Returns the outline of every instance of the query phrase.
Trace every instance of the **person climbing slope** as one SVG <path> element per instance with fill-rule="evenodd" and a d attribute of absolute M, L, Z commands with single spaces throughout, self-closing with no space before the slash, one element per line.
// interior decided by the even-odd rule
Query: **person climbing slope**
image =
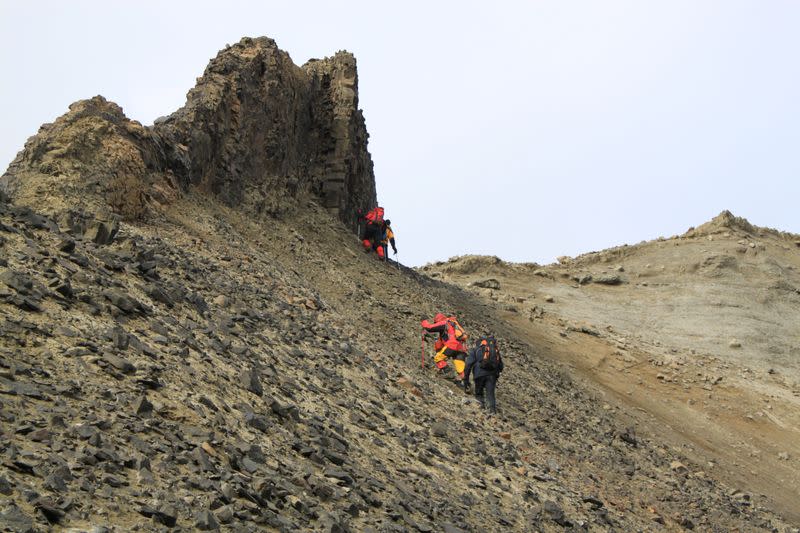
<path fill-rule="evenodd" d="M 384 258 L 388 258 L 388 249 L 389 243 L 392 248 L 395 255 L 397 254 L 397 250 L 395 242 L 395 238 L 394 233 L 391 227 L 391 221 L 387 219 L 383 225 L 383 232 L 381 242 L 381 246 L 383 249 Z"/>
<path fill-rule="evenodd" d="M 363 221 L 365 225 L 362 237 L 362 243 L 367 254 L 374 249 L 382 260 L 384 256 L 384 251 L 381 242 L 384 223 L 384 208 L 379 206 L 372 209 L 365 215 L 359 218 L 359 222 Z"/>
<path fill-rule="evenodd" d="M 470 372 L 474 375 L 475 383 L 475 396 L 482 408 L 486 409 L 489 415 L 496 415 L 496 401 L 495 394 L 498 377 L 505 367 L 494 336 L 486 336 L 478 339 L 474 347 L 470 350 L 465 369 L 465 390 L 469 389 Z"/>
<path fill-rule="evenodd" d="M 460 386 L 464 387 L 464 375 L 466 353 L 467 349 L 464 343 L 468 337 L 466 333 L 454 316 L 449 317 L 441 313 L 437 313 L 432 324 L 427 319 L 420 321 L 424 332 L 440 334 L 434 346 L 437 350 L 434 359 L 434 364 L 441 373 L 446 368 L 448 359 L 452 359 L 454 369 L 456 373 L 456 383 Z"/>

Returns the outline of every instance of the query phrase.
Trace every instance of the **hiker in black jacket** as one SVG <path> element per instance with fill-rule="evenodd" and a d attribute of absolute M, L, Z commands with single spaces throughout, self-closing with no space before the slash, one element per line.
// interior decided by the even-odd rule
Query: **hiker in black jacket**
<path fill-rule="evenodd" d="M 465 377 L 465 390 L 469 389 L 470 374 L 474 374 L 475 384 L 475 397 L 480 403 L 482 408 L 486 409 L 490 415 L 496 414 L 496 407 L 495 392 L 497 380 L 504 367 L 503 361 L 494 338 L 490 336 L 478 339 L 475 346 L 469 352 L 464 373 Z"/>

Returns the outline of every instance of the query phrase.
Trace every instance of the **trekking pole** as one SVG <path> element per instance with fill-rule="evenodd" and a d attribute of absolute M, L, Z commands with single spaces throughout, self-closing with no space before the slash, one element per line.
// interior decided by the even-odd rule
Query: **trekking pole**
<path fill-rule="evenodd" d="M 395 251 L 394 253 L 398 271 L 400 270 L 400 265 L 398 255 L 399 254 Z"/>
<path fill-rule="evenodd" d="M 421 355 L 421 367 L 424 371 L 424 367 L 425 343 L 425 334 L 424 329 L 422 330 L 421 341 L 422 348 Z"/>

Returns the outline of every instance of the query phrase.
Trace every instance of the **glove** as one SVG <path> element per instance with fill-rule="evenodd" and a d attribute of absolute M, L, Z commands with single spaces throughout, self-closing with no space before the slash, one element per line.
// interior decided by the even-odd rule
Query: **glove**
<path fill-rule="evenodd" d="M 393 247 L 393 251 L 396 256 L 397 253 L 397 248 L 395 247 Z"/>

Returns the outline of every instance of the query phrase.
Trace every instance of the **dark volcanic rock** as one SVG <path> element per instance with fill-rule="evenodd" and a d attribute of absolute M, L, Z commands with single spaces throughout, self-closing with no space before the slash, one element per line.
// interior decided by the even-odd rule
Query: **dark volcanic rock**
<path fill-rule="evenodd" d="M 9 287 L 13 288 L 18 293 L 22 295 L 28 295 L 32 293 L 33 289 L 33 279 L 28 275 L 24 273 L 11 270 L 6 270 L 0 274 L 0 282 L 2 282 Z"/>
<path fill-rule="evenodd" d="M 103 359 L 116 369 L 127 374 L 136 372 L 136 367 L 126 359 L 110 353 L 103 354 Z"/>
<path fill-rule="evenodd" d="M 195 527 L 199 530 L 204 531 L 215 530 L 219 529 L 219 524 L 212 513 L 208 510 L 204 510 L 199 513 L 196 518 L 195 523 Z"/>
<path fill-rule="evenodd" d="M 67 254 L 71 254 L 76 248 L 76 244 L 74 240 L 70 238 L 66 237 L 58 244 L 58 250 Z"/>
<path fill-rule="evenodd" d="M 93 242 L 98 245 L 107 245 L 112 242 L 119 230 L 119 224 L 116 220 L 111 222 L 101 221 L 94 221 L 84 234 L 84 238 Z"/>
<path fill-rule="evenodd" d="M 144 395 L 137 402 L 135 408 L 136 414 L 140 416 L 149 416 L 152 414 L 154 406 L 151 402 L 150 403 Z"/>
<path fill-rule="evenodd" d="M 258 415 L 253 413 L 246 413 L 245 418 L 247 425 L 255 428 L 261 431 L 266 433 L 269 429 L 272 424 L 268 418 L 262 415 Z"/>
<path fill-rule="evenodd" d="M 140 302 L 130 296 L 119 290 L 108 290 L 103 293 L 107 300 L 109 301 L 118 308 L 125 313 L 133 313 L 142 309 L 143 307 Z"/>
<path fill-rule="evenodd" d="M 74 187 L 75 182 L 57 178 L 65 172 L 77 172 L 90 184 L 97 172 L 110 177 L 100 186 L 114 212 L 131 219 L 144 217 L 152 200 L 169 204 L 181 191 L 201 184 L 230 206 L 242 206 L 256 213 L 282 214 L 281 199 L 293 199 L 301 190 L 316 195 L 326 207 L 354 230 L 356 213 L 376 204 L 373 164 L 367 149 L 367 132 L 362 114 L 358 107 L 356 63 L 353 55 L 344 52 L 297 67 L 272 39 L 248 37 L 220 52 L 209 64 L 196 87 L 189 92 L 185 106 L 148 129 L 126 118 L 119 107 L 99 96 L 72 104 L 70 112 L 44 127 L 29 141 L 0 180 L 0 191 L 16 199 L 33 202 L 38 194 L 28 176 L 35 172 L 56 192 L 66 197 L 73 195 L 76 205 L 89 190 Z M 85 221 L 73 216 L 68 218 L 70 228 L 84 230 L 83 238 L 102 246 L 113 242 L 118 230 L 116 219 Z M 36 227 L 48 227 L 45 221 L 30 221 Z"/>
<path fill-rule="evenodd" d="M 241 382 L 245 389 L 259 396 L 263 395 L 263 388 L 260 382 L 258 374 L 254 369 L 242 371 L 240 378 Z"/>
<path fill-rule="evenodd" d="M 8 480 L 4 477 L 0 476 L 0 494 L 4 495 L 8 495 L 12 494 L 13 490 L 11 485 Z"/>
<path fill-rule="evenodd" d="M 32 518 L 25 513 L 15 505 L 11 505 L 0 512 L 0 524 L 2 524 L 10 530 L 16 533 L 33 533 L 38 529 L 34 527 L 34 522 Z"/>

